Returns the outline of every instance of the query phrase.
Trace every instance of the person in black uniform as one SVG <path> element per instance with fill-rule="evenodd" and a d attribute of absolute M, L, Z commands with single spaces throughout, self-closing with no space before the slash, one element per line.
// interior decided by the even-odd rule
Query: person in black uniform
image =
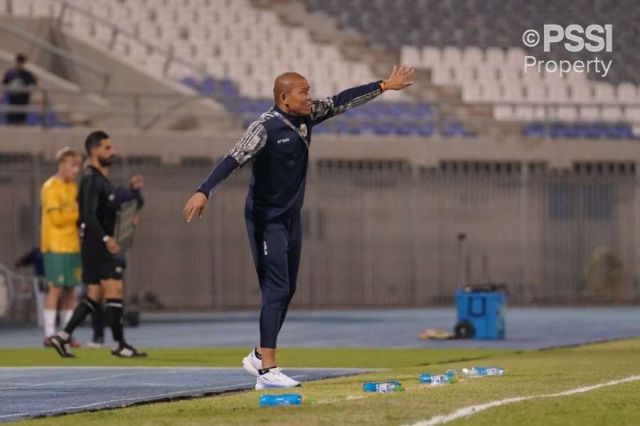
<path fill-rule="evenodd" d="M 299 382 L 285 375 L 276 367 L 276 346 L 277 338 L 286 316 L 289 304 L 295 292 L 302 238 L 300 214 L 304 196 L 312 128 L 325 120 L 371 100 L 387 90 L 401 90 L 413 83 L 407 80 L 414 70 L 395 66 L 389 78 L 349 89 L 323 100 L 312 100 L 309 94 L 310 87 L 305 77 L 291 71 L 277 77 L 274 84 L 275 106 L 250 125 L 241 139 L 212 171 L 184 206 L 183 215 L 188 223 L 196 215 L 200 217 L 214 188 L 235 170 L 253 159 L 252 177 L 245 206 L 245 220 L 255 266 L 262 295 L 262 305 L 260 317 L 260 345 L 252 350 L 243 360 L 243 367 L 257 378 L 256 389 L 300 386 Z"/>
<path fill-rule="evenodd" d="M 27 59 L 22 53 L 16 56 L 15 66 L 5 72 L 3 79 L 3 83 L 9 107 L 24 108 L 30 104 L 32 88 L 38 85 L 38 81 L 32 72 L 26 69 L 25 66 Z M 10 111 L 6 113 L 7 124 L 14 125 L 24 125 L 27 120 L 27 115 L 26 111 Z"/>
<path fill-rule="evenodd" d="M 134 176 L 130 181 L 130 188 L 126 190 L 113 187 L 107 177 L 115 152 L 112 147 L 109 135 L 102 131 L 96 131 L 89 134 L 85 142 L 85 148 L 89 158 L 89 165 L 84 169 L 78 192 L 79 218 L 83 282 L 88 286 L 86 295 L 76 307 L 70 320 L 63 330 L 51 338 L 51 343 L 62 357 L 74 356 L 65 348 L 73 331 L 83 320 L 86 316 L 100 308 L 99 303 L 103 294 L 106 301 L 106 314 L 110 324 L 114 341 L 118 345 L 110 354 L 119 357 L 131 357 L 146 356 L 144 352 L 139 352 L 125 341 L 123 333 L 123 283 L 122 279 L 123 265 L 118 259 L 120 248 L 113 236 L 116 223 L 116 214 L 123 202 L 140 199 L 139 192 L 143 184 L 141 176 Z"/>
<path fill-rule="evenodd" d="M 104 330 L 105 326 L 102 302 L 102 292 L 100 292 L 98 299 L 100 303 L 99 307 L 91 313 L 91 323 L 93 331 L 92 340 L 86 345 L 90 348 L 102 348 L 104 344 Z M 130 197 L 129 193 L 130 189 L 123 187 L 117 187 L 115 190 L 116 199 L 120 204 L 126 199 Z M 141 191 L 137 190 L 132 194 L 135 196 L 136 208 L 139 212 L 144 206 L 144 198 Z M 122 269 L 122 276 L 127 266 L 126 258 L 124 253 L 119 253 L 116 257 L 116 261 Z M 141 175 L 135 175 L 130 178 L 130 184 L 138 187 L 142 187 L 144 181 Z M 137 225 L 137 216 L 136 218 L 136 227 Z"/>

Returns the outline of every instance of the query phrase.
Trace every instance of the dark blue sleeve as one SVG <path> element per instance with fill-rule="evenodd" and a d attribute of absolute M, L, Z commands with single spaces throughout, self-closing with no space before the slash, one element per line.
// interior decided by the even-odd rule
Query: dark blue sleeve
<path fill-rule="evenodd" d="M 217 164 L 202 184 L 198 187 L 196 191 L 204 194 L 208 198 L 210 195 L 211 191 L 232 173 L 236 169 L 240 166 L 239 162 L 231 156 L 227 155 Z"/>
<path fill-rule="evenodd" d="M 367 84 L 350 88 L 343 91 L 331 97 L 325 99 L 312 101 L 311 118 L 312 125 L 318 124 L 327 119 L 345 112 L 353 108 L 363 104 L 373 99 L 381 94 L 382 90 L 380 86 L 381 80 Z"/>
<path fill-rule="evenodd" d="M 263 124 L 263 120 L 256 120 L 250 124 L 242 137 L 219 163 L 215 167 L 206 179 L 196 190 L 209 198 L 211 191 L 238 168 L 245 164 L 257 155 L 263 149 L 266 144 L 267 138 L 267 131 Z"/>
<path fill-rule="evenodd" d="M 137 210 L 141 210 L 144 207 L 145 201 L 141 191 L 138 191 L 137 194 L 136 198 L 137 204 Z"/>
<path fill-rule="evenodd" d="M 141 195 L 139 190 L 132 189 L 124 187 L 117 187 L 114 191 L 116 204 L 119 205 L 134 200 L 138 200 Z"/>
<path fill-rule="evenodd" d="M 14 78 L 13 73 L 11 70 L 9 70 L 4 74 L 3 79 L 3 84 L 9 84 L 13 79 Z"/>
<path fill-rule="evenodd" d="M 32 85 L 36 85 L 37 83 L 37 79 L 34 74 L 28 71 L 27 70 L 28 78 L 28 84 Z"/>
<path fill-rule="evenodd" d="M 17 266 L 28 266 L 36 263 L 37 261 L 37 257 L 40 251 L 39 248 L 35 248 L 18 260 L 16 263 Z"/>
<path fill-rule="evenodd" d="M 34 271 L 37 276 L 43 277 L 45 276 L 45 272 L 43 254 L 38 250 L 36 253 L 36 255 L 34 263 Z"/>

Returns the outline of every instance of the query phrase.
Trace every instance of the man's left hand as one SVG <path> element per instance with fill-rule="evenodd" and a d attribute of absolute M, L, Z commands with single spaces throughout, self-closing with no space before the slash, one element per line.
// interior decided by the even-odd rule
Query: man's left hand
<path fill-rule="evenodd" d="M 138 174 L 133 176 L 129 179 L 129 185 L 131 189 L 136 190 L 141 190 L 144 185 L 144 180 L 143 176 Z"/>
<path fill-rule="evenodd" d="M 414 81 L 408 81 L 409 76 L 416 70 L 408 67 L 402 67 L 394 66 L 394 67 L 388 79 L 384 80 L 384 90 L 400 90 L 405 88 L 414 84 Z"/>

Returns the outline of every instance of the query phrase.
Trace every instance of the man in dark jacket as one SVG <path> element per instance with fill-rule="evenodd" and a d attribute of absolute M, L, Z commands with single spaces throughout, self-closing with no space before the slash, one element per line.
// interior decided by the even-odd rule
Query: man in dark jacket
<path fill-rule="evenodd" d="M 25 108 L 30 104 L 31 94 L 33 87 L 39 85 L 35 75 L 24 67 L 27 59 L 23 54 L 17 54 L 16 59 L 15 66 L 5 72 L 3 79 L 4 90 L 9 107 L 11 108 L 7 114 L 7 124 L 16 125 L 22 125 L 26 123 L 27 115 Z"/>
<path fill-rule="evenodd" d="M 407 80 L 414 70 L 395 66 L 389 78 L 348 89 L 334 96 L 321 100 L 312 100 L 309 94 L 310 87 L 307 79 L 298 73 L 290 72 L 278 76 L 274 84 L 274 107 L 262 115 L 250 125 L 241 139 L 212 171 L 185 205 L 183 213 L 188 223 L 196 215 L 200 216 L 214 188 L 235 170 L 253 159 L 252 177 L 245 206 L 245 220 L 262 296 L 262 305 L 260 317 L 260 344 L 242 361 L 245 370 L 257 377 L 256 389 L 300 386 L 299 382 L 285 375 L 276 367 L 276 341 L 295 290 L 301 251 L 302 236 L 300 214 L 303 204 L 312 128 L 327 119 L 370 101 L 387 90 L 401 90 L 413 83 Z"/>

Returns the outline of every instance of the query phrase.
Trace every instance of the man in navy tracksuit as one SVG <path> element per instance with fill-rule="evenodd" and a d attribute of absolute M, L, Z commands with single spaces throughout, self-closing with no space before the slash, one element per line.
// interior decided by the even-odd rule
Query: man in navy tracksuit
<path fill-rule="evenodd" d="M 413 69 L 394 67 L 389 79 L 351 88 L 329 98 L 312 101 L 309 94 L 309 84 L 304 76 L 291 72 L 279 75 L 274 84 L 275 107 L 264 113 L 250 125 L 242 138 L 218 164 L 185 205 L 183 214 L 188 222 L 196 215 L 200 216 L 213 190 L 236 169 L 253 159 L 252 177 L 245 207 L 245 217 L 250 244 L 262 295 L 262 306 L 260 318 L 260 346 L 253 349 L 243 361 L 243 367 L 257 378 L 256 389 L 300 386 L 298 382 L 285 375 L 276 367 L 275 356 L 277 338 L 295 290 L 301 250 L 302 235 L 300 213 L 303 204 L 312 128 L 325 120 L 371 100 L 386 90 L 400 90 L 412 84 L 408 79 Z"/>

